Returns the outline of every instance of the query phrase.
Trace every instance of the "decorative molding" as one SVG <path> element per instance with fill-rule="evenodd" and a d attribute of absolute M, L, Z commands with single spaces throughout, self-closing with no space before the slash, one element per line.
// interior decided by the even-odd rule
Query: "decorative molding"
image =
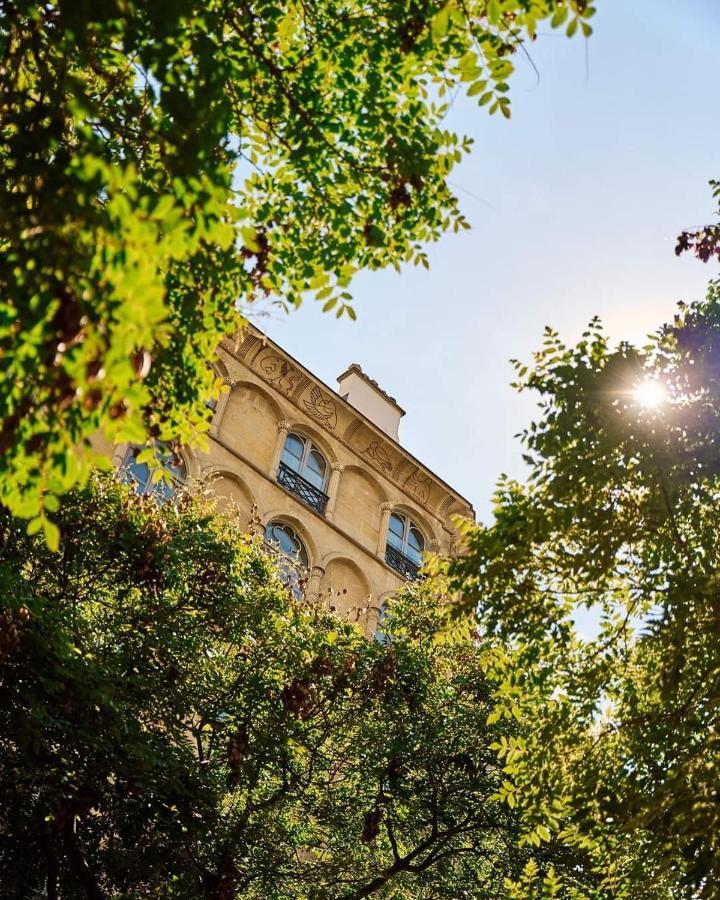
<path fill-rule="evenodd" d="M 323 394 L 319 387 L 313 386 L 310 393 L 310 399 L 304 401 L 304 405 L 307 411 L 321 424 L 330 430 L 334 430 L 337 425 L 337 410 L 335 404 L 330 397 Z"/>
<path fill-rule="evenodd" d="M 246 356 L 253 347 L 258 343 L 260 339 L 252 335 L 247 335 L 236 351 L 238 356 L 242 359 Z"/>
<path fill-rule="evenodd" d="M 433 482 L 427 474 L 423 473 L 420 469 L 416 469 L 413 473 L 407 480 L 405 484 L 406 490 L 412 494 L 418 502 L 420 502 L 423 506 L 427 504 L 428 499 Z"/>
<path fill-rule="evenodd" d="M 391 473 L 393 468 L 392 462 L 387 452 L 379 440 L 374 440 L 361 452 L 371 460 L 375 462 L 386 475 Z"/>
<path fill-rule="evenodd" d="M 291 397 L 303 377 L 302 373 L 275 353 L 270 353 L 262 358 L 258 365 L 268 383 L 281 393 L 287 397 Z"/>
<path fill-rule="evenodd" d="M 343 439 L 349 443 L 353 437 L 356 433 L 364 424 L 359 418 L 354 418 L 348 426 L 345 431 L 343 435 Z"/>
<path fill-rule="evenodd" d="M 311 383 L 311 379 L 308 376 L 301 373 L 301 378 L 296 387 L 292 395 L 291 400 L 298 401 L 300 396 L 304 391 L 307 386 Z"/>
<path fill-rule="evenodd" d="M 398 483 L 402 483 L 406 477 L 408 472 L 415 466 L 411 460 L 404 458 L 399 461 L 395 475 Z"/>
<path fill-rule="evenodd" d="M 449 494 L 441 502 L 438 507 L 437 513 L 438 517 L 444 520 L 447 516 L 449 510 L 456 498 Z"/>

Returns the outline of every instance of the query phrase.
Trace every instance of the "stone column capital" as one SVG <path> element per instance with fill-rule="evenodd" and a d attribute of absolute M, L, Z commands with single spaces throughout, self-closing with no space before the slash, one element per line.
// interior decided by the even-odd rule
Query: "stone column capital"
<path fill-rule="evenodd" d="M 286 420 L 280 420 L 277 424 L 277 428 L 279 432 L 288 432 L 291 427 L 291 423 Z"/>
<path fill-rule="evenodd" d="M 389 512 L 393 510 L 394 508 L 394 504 L 388 501 L 381 503 L 381 510 L 384 512 Z"/>

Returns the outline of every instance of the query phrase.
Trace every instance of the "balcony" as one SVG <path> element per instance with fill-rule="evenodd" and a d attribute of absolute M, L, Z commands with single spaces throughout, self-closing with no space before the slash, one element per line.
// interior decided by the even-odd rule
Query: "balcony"
<path fill-rule="evenodd" d="M 323 516 L 328 499 L 327 495 L 313 485 L 283 462 L 279 463 L 277 481 L 290 492 L 297 496 L 300 500 Z"/>
<path fill-rule="evenodd" d="M 388 544 L 386 547 L 385 558 L 386 562 L 404 578 L 413 581 L 421 579 L 420 572 L 420 566 L 399 550 Z"/>

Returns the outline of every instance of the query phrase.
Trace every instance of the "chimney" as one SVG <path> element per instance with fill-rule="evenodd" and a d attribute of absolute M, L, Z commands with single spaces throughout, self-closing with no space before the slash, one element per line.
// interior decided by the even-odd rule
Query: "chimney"
<path fill-rule="evenodd" d="M 381 389 L 378 384 L 364 373 L 359 365 L 354 363 L 345 372 L 338 376 L 339 395 L 380 429 L 398 442 L 398 428 L 401 417 L 405 415 L 405 411 L 398 405 L 394 398 Z"/>

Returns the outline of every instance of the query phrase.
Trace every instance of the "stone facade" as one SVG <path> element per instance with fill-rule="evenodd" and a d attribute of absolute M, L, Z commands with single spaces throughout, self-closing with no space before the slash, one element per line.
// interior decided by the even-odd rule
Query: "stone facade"
<path fill-rule="evenodd" d="M 395 512 L 421 534 L 425 550 L 444 555 L 453 553 L 456 535 L 450 518 L 455 514 L 473 517 L 472 505 L 409 454 L 386 432 L 394 430 L 374 423 L 349 402 L 358 392 L 344 400 L 255 328 L 248 328 L 236 339 L 228 338 L 219 346 L 215 367 L 229 389 L 214 409 L 209 453 L 181 452 L 189 477 L 209 485 L 221 509 L 235 511 L 243 527 L 252 520 L 263 527 L 272 522 L 288 526 L 304 545 L 308 572 L 303 587 L 308 596 L 321 598 L 339 614 L 358 622 L 368 634 L 373 634 L 384 599 L 403 583 L 395 553 L 388 564 L 386 547 L 391 516 Z M 321 492 L 283 464 L 283 451 L 289 434 L 310 442 L 326 461 Z M 399 419 L 403 411 L 355 365 L 351 373 L 363 391 L 374 390 L 371 409 L 384 399 L 388 407 L 384 420 Z M 127 448 L 117 448 L 116 463 L 121 464 Z"/>

